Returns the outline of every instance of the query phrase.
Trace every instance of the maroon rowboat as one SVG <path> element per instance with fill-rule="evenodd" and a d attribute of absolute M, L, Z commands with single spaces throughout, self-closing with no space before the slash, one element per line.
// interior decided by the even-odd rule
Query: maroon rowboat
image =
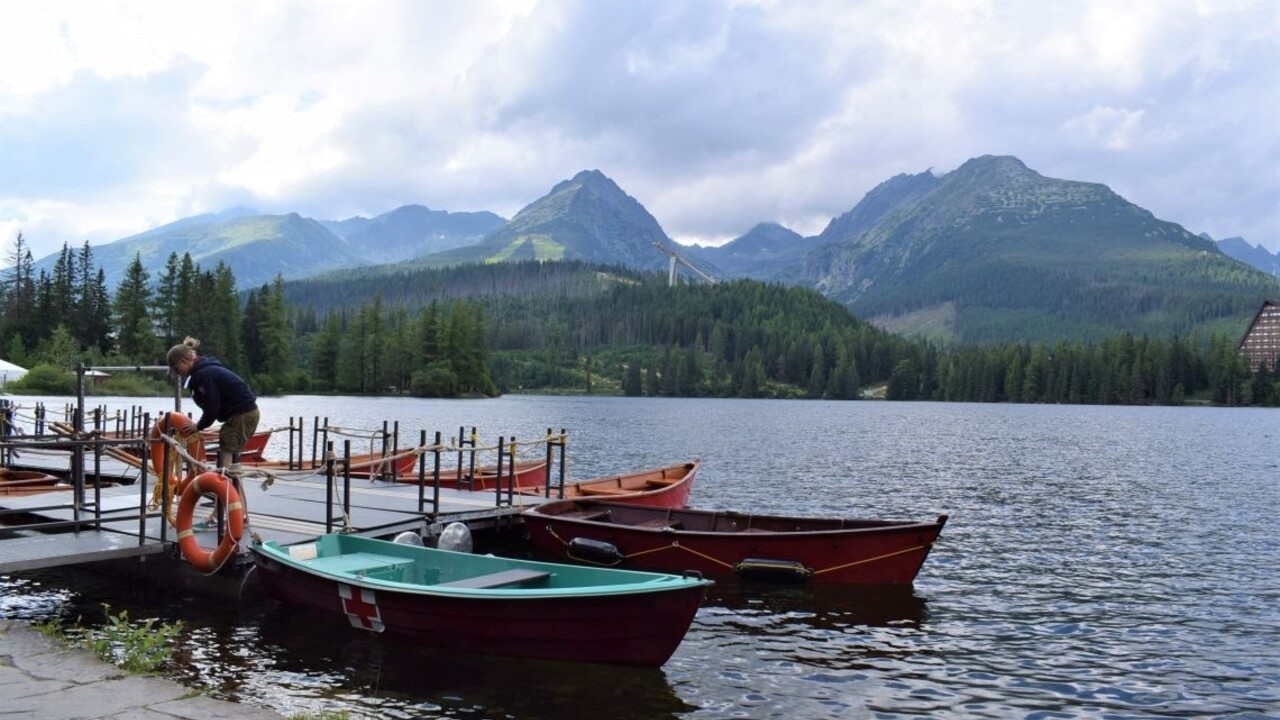
<path fill-rule="evenodd" d="M 540 659 L 656 667 L 667 661 L 686 633 L 711 581 L 688 577 L 599 568 L 587 568 L 484 555 L 475 555 L 349 535 L 322 535 L 313 543 L 283 547 L 272 541 L 250 545 L 265 592 L 275 599 L 326 611 L 338 623 L 373 632 L 391 632 L 411 638 L 429 648 Z"/>
<path fill-rule="evenodd" d="M 624 502 L 557 501 L 532 508 L 521 514 L 533 546 L 542 556 L 575 562 L 663 572 L 696 571 L 708 577 L 803 582 L 878 584 L 912 583 L 948 518 L 945 514 L 930 522 L 795 517 L 636 506 Z"/>

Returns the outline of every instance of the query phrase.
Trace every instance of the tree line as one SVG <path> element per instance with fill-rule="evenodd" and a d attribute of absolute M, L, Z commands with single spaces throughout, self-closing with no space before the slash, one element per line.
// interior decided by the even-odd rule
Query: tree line
<path fill-rule="evenodd" d="M 136 255 L 110 298 L 87 242 L 78 253 L 64 246 L 52 273 L 33 273 L 29 249 L 19 233 L 0 290 L 0 345 L 11 362 L 58 365 L 162 364 L 165 350 L 188 334 L 202 340 L 202 351 L 217 356 L 249 378 L 258 392 L 410 393 L 425 396 L 493 395 L 502 392 L 546 390 L 656 396 L 856 399 L 876 395 L 891 399 L 990 402 L 1122 404 L 1179 404 L 1193 400 L 1225 405 L 1280 405 L 1280 378 L 1273 367 L 1252 375 L 1231 338 L 1220 336 L 1156 339 L 1123 334 L 1096 341 L 980 345 L 950 348 L 893 335 L 853 316 L 846 308 L 808 289 L 749 281 L 668 287 L 662 274 L 583 263 L 516 263 L 371 275 L 363 282 L 334 278 L 286 283 L 280 278 L 244 293 L 237 290 L 233 273 L 222 263 L 204 270 L 187 255 L 172 254 L 154 281 Z"/>
<path fill-rule="evenodd" d="M 398 309 L 384 312 L 379 301 L 356 311 L 334 310 L 322 323 L 286 304 L 283 278 L 241 294 L 231 269 L 220 261 L 213 269 L 203 269 L 187 254 L 172 253 L 154 281 L 138 255 L 130 262 L 113 297 L 107 292 L 103 270 L 96 268 L 88 242 L 77 253 L 64 246 L 51 272 L 35 272 L 31 252 L 22 233 L 17 234 L 0 287 L 0 347 L 9 361 L 22 366 L 43 365 L 63 370 L 77 366 L 164 365 L 167 349 L 189 335 L 201 339 L 201 353 L 215 355 L 244 375 L 258 392 L 269 394 L 284 391 L 407 392 L 434 396 L 493 395 L 498 391 L 489 378 L 482 309 L 465 301 L 436 302 L 413 315 Z"/>

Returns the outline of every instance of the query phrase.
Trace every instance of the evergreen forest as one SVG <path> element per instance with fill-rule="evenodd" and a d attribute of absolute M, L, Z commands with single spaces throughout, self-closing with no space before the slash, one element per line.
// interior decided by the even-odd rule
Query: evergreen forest
<path fill-rule="evenodd" d="M 949 346 L 893 335 L 857 318 L 847 308 L 811 290 L 750 280 L 669 287 L 664 274 L 578 262 L 519 262 L 430 269 L 405 266 L 394 272 L 364 270 L 288 283 L 280 280 L 241 290 L 227 265 L 202 268 L 187 255 L 172 254 L 154 278 L 136 255 L 112 294 L 88 244 L 77 250 L 64 246 L 51 272 L 34 272 L 29 249 L 20 233 L 12 245 L 0 283 L 0 357 L 33 371 L 9 391 L 50 392 L 42 383 L 68 383 L 66 371 L 77 366 L 162 365 L 166 349 L 189 335 L 201 339 L 200 353 L 216 355 L 264 394 L 287 392 L 406 394 L 428 397 L 479 397 L 514 391 L 659 396 L 922 400 L 1031 403 L 1280 405 L 1280 375 L 1268 367 L 1253 375 L 1236 349 L 1239 336 L 1139 337 L 1126 334 L 1090 341 Z M 164 392 L 158 378 L 150 387 L 139 381 L 137 392 Z M 124 380 L 104 391 L 136 395 Z"/>

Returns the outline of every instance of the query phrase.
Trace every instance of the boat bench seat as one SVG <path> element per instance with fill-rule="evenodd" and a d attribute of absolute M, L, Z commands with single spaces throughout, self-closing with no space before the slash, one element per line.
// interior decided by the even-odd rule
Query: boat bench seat
<path fill-rule="evenodd" d="M 660 488 L 669 487 L 678 483 L 682 480 L 679 479 L 651 479 L 646 481 L 647 485 L 654 488 Z"/>
<path fill-rule="evenodd" d="M 522 568 L 516 568 L 443 583 L 438 583 L 437 587 L 445 587 L 467 589 L 485 589 L 498 588 L 549 577 L 551 572 Z"/>
<path fill-rule="evenodd" d="M 579 491 L 585 495 L 608 495 L 631 494 L 636 491 L 619 487 L 613 488 L 582 486 Z"/>
<path fill-rule="evenodd" d="M 361 552 L 329 557 L 320 557 L 303 561 L 314 568 L 323 572 L 342 574 L 350 574 L 363 577 L 371 577 L 383 579 L 395 579 L 414 564 L 412 559 L 399 558 L 392 556 Z"/>

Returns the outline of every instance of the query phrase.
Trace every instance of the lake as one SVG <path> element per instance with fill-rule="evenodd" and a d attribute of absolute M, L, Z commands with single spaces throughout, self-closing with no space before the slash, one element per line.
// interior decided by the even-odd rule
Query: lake
<path fill-rule="evenodd" d="M 1273 409 L 1177 408 L 510 396 L 489 401 L 289 396 L 262 399 L 263 426 L 286 425 L 290 416 L 327 417 L 336 426 L 374 428 L 395 420 L 412 443 L 421 429 L 453 436 L 460 426 L 478 426 L 482 444 L 502 435 L 534 440 L 550 429 L 567 429 L 570 480 L 701 458 L 693 507 L 779 513 L 927 520 L 948 512 L 950 521 L 912 588 L 765 587 L 722 582 L 712 590 L 681 647 L 664 667 L 653 671 L 508 660 L 425 651 L 281 606 L 221 602 L 117 582 L 78 569 L 0 577 L 0 615 L 30 619 L 101 617 L 100 603 L 186 624 L 186 643 L 171 676 L 196 689 L 285 713 L 347 710 L 354 717 L 563 719 L 627 718 L 1096 717 L 1280 717 L 1280 412 Z M 106 399 L 128 408 L 137 399 Z"/>

